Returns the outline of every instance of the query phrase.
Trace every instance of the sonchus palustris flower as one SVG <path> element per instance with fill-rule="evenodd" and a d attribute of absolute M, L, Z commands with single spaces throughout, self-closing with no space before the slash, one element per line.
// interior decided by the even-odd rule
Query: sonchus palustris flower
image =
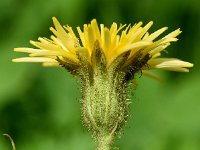
<path fill-rule="evenodd" d="M 62 66 L 72 74 L 80 79 L 81 83 L 81 87 L 82 98 L 81 102 L 82 106 L 82 114 L 83 122 L 92 133 L 97 141 L 98 147 L 99 150 L 105 150 L 110 149 L 111 144 L 116 134 L 120 132 L 127 119 L 128 113 L 127 88 L 136 75 L 137 73 L 144 72 L 142 73 L 152 76 L 145 70 L 156 69 L 184 72 L 188 72 L 188 67 L 192 67 L 193 64 L 173 58 L 160 58 L 161 52 L 165 50 L 171 43 L 177 41 L 176 37 L 181 33 L 180 29 L 175 30 L 157 41 L 157 37 L 167 30 L 167 27 L 162 28 L 150 34 L 147 32 L 153 23 L 152 21 L 143 27 L 142 26 L 142 21 L 132 26 L 120 25 L 118 28 L 116 23 L 113 23 L 110 28 L 105 27 L 103 23 L 98 26 L 97 22 L 94 18 L 90 24 L 84 24 L 83 31 L 78 26 L 77 29 L 79 36 L 74 33 L 71 27 L 67 25 L 62 27 L 55 17 L 53 17 L 53 21 L 55 28 L 51 27 L 50 29 L 53 33 L 50 39 L 38 37 L 38 41 L 30 41 L 31 44 L 38 48 L 15 48 L 14 50 L 18 52 L 24 52 L 29 53 L 29 57 L 19 58 L 12 60 L 15 62 L 41 62 L 45 66 Z"/>

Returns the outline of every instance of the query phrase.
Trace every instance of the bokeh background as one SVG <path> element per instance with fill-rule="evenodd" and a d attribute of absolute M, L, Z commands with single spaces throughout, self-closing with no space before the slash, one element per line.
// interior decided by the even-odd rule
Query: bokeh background
<path fill-rule="evenodd" d="M 200 150 L 200 80 L 199 76 L 200 52 L 200 0 L 122 0 L 118 1 L 114 0 L 43 0 L 0 0 L 0 145 L 0 150 L 11 150 L 11 143 L 1 134 L 6 133 L 11 135 L 15 142 L 18 150 L 93 150 L 95 145 L 86 129 L 82 125 L 80 117 L 79 101 L 80 97 L 78 81 L 74 78 L 62 68 L 43 68 L 40 64 L 12 63 L 10 59 L 26 55 L 16 53 L 12 51 L 14 47 L 29 46 L 30 48 L 29 40 L 37 40 L 37 37 L 42 36 L 50 37 L 51 33 L 48 28 L 52 25 L 52 16 L 56 16 L 62 24 L 68 24 L 75 28 L 89 22 L 92 18 L 97 18 L 98 22 L 106 24 L 108 27 L 114 21 L 118 23 L 134 23 L 140 21 L 146 23 L 153 19 L 154 25 L 150 30 L 151 32 L 164 26 L 169 26 L 168 33 L 180 27 L 183 32 L 179 37 L 178 43 L 174 43 L 168 49 L 167 57 L 176 57 L 194 63 L 195 67 L 191 69 L 190 73 L 178 73 L 161 71 L 156 72 L 162 79 L 162 83 L 144 76 L 138 79 L 138 85 L 137 90 L 131 91 L 132 103 L 130 106 L 130 115 L 128 123 L 122 132 L 121 139 L 116 141 L 115 146 L 123 150 Z"/>

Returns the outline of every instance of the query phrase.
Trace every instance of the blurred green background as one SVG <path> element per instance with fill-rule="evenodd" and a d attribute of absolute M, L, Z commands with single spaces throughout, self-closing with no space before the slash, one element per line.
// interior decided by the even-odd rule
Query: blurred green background
<path fill-rule="evenodd" d="M 112 0 L 50 0 L 46 1 L 36 0 L 0 0 L 0 134 L 7 133 L 12 136 L 16 144 L 18 150 L 93 150 L 95 145 L 87 131 L 82 125 L 80 117 L 79 101 L 80 97 L 78 81 L 74 78 L 62 68 L 44 68 L 39 64 L 12 63 L 10 59 L 26 55 L 16 53 L 12 51 L 14 47 L 29 46 L 30 48 L 29 40 L 37 40 L 37 37 L 42 36 L 50 37 L 51 33 L 48 28 L 52 25 L 51 17 L 56 16 L 62 24 L 68 24 L 73 27 L 80 26 L 94 18 L 108 26 L 114 21 L 118 23 L 134 23 L 140 21 L 146 23 L 152 19 L 154 22 L 151 32 L 164 26 L 169 26 L 168 33 L 180 27 L 183 32 L 179 37 L 179 41 L 168 48 L 168 57 L 176 57 L 194 63 L 195 67 L 191 69 L 190 73 L 179 73 L 160 71 L 156 73 L 162 78 L 163 82 L 159 82 L 144 76 L 138 79 L 138 89 L 131 92 L 132 102 L 130 106 L 130 114 L 128 123 L 122 132 L 121 139 L 116 141 L 115 145 L 123 150 L 200 150 L 200 80 L 199 76 L 200 52 L 200 0 L 194 0 L 122 0 L 118 1 Z M 0 150 L 10 150 L 11 146 L 7 138 L 0 135 Z"/>

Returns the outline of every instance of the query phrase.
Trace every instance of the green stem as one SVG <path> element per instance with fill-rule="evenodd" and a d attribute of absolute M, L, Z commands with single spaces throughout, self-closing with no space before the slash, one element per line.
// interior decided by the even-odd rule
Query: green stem
<path fill-rule="evenodd" d="M 104 134 L 97 137 L 97 150 L 111 150 L 111 146 L 113 142 L 113 135 L 111 134 Z"/>

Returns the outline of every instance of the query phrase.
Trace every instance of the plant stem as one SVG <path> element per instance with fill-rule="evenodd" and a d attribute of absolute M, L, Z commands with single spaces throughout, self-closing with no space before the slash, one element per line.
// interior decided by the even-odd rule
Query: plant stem
<path fill-rule="evenodd" d="M 97 150 L 111 150 L 111 145 L 113 142 L 113 135 L 111 134 L 104 134 L 99 136 L 98 135 L 97 142 Z"/>

